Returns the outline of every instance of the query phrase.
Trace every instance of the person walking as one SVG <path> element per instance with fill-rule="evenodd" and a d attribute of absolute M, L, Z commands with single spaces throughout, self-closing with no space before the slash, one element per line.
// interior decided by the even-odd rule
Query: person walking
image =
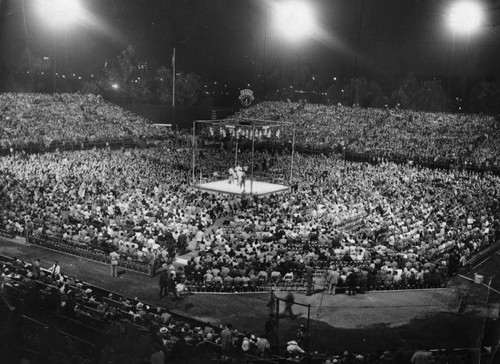
<path fill-rule="evenodd" d="M 293 313 L 293 309 L 292 309 L 295 302 L 295 300 L 294 296 L 292 292 L 288 292 L 287 296 L 285 298 L 285 308 L 283 312 L 283 313 L 280 314 L 281 317 L 283 317 L 288 314 L 291 319 L 295 319 L 299 316 Z"/>
<path fill-rule="evenodd" d="M 271 316 L 275 314 L 276 306 L 276 297 L 273 289 L 271 289 L 271 292 L 270 299 L 266 305 L 270 311 L 270 314 Z"/>
<path fill-rule="evenodd" d="M 120 256 L 115 250 L 110 253 L 110 261 L 111 273 L 111 277 L 116 277 L 118 276 L 117 272 L 118 264 L 120 257 Z"/>
<path fill-rule="evenodd" d="M 330 266 L 326 274 L 326 278 L 325 278 L 328 290 L 328 294 L 333 295 L 335 295 L 336 291 L 336 288 L 338 284 L 339 274 L 337 270 L 334 266 Z"/>
<path fill-rule="evenodd" d="M 164 297 L 162 296 L 168 297 L 168 284 L 169 276 L 170 272 L 167 270 L 165 270 L 161 272 L 159 276 L 159 289 L 160 287 L 159 297 L 160 299 Z"/>
<path fill-rule="evenodd" d="M 469 296 L 469 292 L 466 286 L 462 286 L 459 291 L 458 300 L 458 311 L 459 315 L 463 315 L 465 313 L 467 306 Z"/>

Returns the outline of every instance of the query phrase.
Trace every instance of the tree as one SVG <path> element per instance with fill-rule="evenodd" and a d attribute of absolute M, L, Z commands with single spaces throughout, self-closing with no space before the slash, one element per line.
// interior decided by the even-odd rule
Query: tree
<path fill-rule="evenodd" d="M 185 106 L 190 106 L 196 104 L 202 89 L 202 83 L 201 79 L 197 74 L 191 73 L 185 74 L 181 72 L 176 78 L 176 103 Z"/>
<path fill-rule="evenodd" d="M 342 101 L 343 94 L 341 89 L 335 84 L 332 84 L 328 87 L 327 92 L 327 98 L 329 103 L 335 105 Z"/>
<path fill-rule="evenodd" d="M 34 75 L 49 71 L 51 67 L 51 63 L 50 60 L 45 60 L 41 58 L 36 56 L 30 49 L 26 48 L 22 52 L 20 61 L 17 65 L 16 70 L 22 73 L 28 73 Z"/>
<path fill-rule="evenodd" d="M 153 78 L 149 72 L 142 72 L 141 75 L 131 81 L 127 84 L 127 88 L 128 94 L 131 98 L 133 103 L 150 103 L 154 101 L 153 84 Z"/>
<path fill-rule="evenodd" d="M 404 109 L 432 111 L 445 111 L 448 107 L 448 99 L 440 81 L 435 79 L 426 81 L 420 83 L 412 73 L 410 72 L 402 82 L 397 90 L 391 94 L 391 106 L 400 105 L 398 106 Z"/>
<path fill-rule="evenodd" d="M 156 70 L 154 79 L 156 84 L 155 90 L 158 97 L 160 103 L 165 104 L 172 104 L 172 69 L 165 67 L 161 67 Z"/>
<path fill-rule="evenodd" d="M 401 83 L 398 89 L 392 93 L 391 98 L 391 106 L 399 105 L 402 109 L 410 109 L 417 110 L 415 101 L 419 92 L 420 87 L 418 82 L 415 76 L 411 73 L 406 76 Z"/>
<path fill-rule="evenodd" d="M 366 78 L 354 78 L 350 80 L 349 84 L 344 87 L 345 92 L 343 93 L 343 97 L 342 102 L 348 105 L 350 104 L 354 105 L 357 104 L 363 107 L 371 107 L 382 106 L 383 102 L 383 94 L 381 88 L 377 82 L 373 81 L 369 82 Z"/>
<path fill-rule="evenodd" d="M 103 84 L 105 91 L 107 91 L 109 98 L 114 99 L 120 99 L 123 101 L 131 96 L 130 84 L 134 70 L 135 58 L 134 60 L 135 50 L 130 44 L 127 48 L 117 55 L 116 59 L 106 62 L 104 71 L 105 75 L 105 81 Z"/>
<path fill-rule="evenodd" d="M 193 73 L 184 74 L 182 72 L 176 75 L 175 92 L 175 97 L 176 105 L 183 106 L 190 106 L 194 105 L 198 102 L 202 89 L 202 81 L 200 77 Z M 165 67 L 161 67 L 156 70 L 155 81 L 156 86 L 155 89 L 158 94 L 159 102 L 163 104 L 172 104 L 172 69 Z"/>
<path fill-rule="evenodd" d="M 105 65 L 105 77 L 102 82 L 94 85 L 85 85 L 94 92 L 97 91 L 96 86 L 100 86 L 107 94 L 109 99 L 116 99 L 122 102 L 126 100 L 136 103 L 158 103 L 172 105 L 172 68 L 160 67 L 153 71 L 148 69 L 139 69 L 135 55 L 135 51 L 132 46 L 128 46 L 127 48 L 118 54 L 116 58 Z M 200 77 L 193 73 L 186 73 L 179 72 L 176 77 L 176 93 L 175 97 L 176 105 L 183 106 L 191 106 L 197 103 L 202 90 L 202 81 Z"/>
<path fill-rule="evenodd" d="M 134 61 L 135 50 L 133 46 L 129 45 L 126 49 L 121 52 L 116 58 L 116 62 L 115 67 L 111 67 L 106 69 L 106 74 L 110 77 L 112 81 L 120 83 L 125 86 L 130 82 L 131 77 L 134 70 L 134 66 L 135 60 Z"/>
<path fill-rule="evenodd" d="M 90 82 L 86 81 L 87 82 L 84 82 L 81 88 L 80 92 L 84 94 L 88 94 L 103 95 L 103 91 L 104 91 L 100 82 L 98 81 L 94 81 Z"/>
<path fill-rule="evenodd" d="M 419 89 L 416 99 L 416 109 L 434 112 L 443 111 L 447 110 L 448 99 L 440 82 L 436 80 L 429 80 L 422 83 Z"/>
<path fill-rule="evenodd" d="M 468 98 L 468 108 L 470 112 L 474 112 L 476 113 L 481 112 L 489 114 L 496 114 L 500 113 L 500 84 L 489 81 L 482 81 L 472 88 Z"/>
<path fill-rule="evenodd" d="M 48 80 L 48 75 L 50 72 L 51 66 L 51 61 L 47 59 L 43 59 L 39 57 L 26 47 L 18 56 L 19 57 L 12 66 L 14 70 L 15 77 L 11 77 L 9 81 L 10 85 L 10 89 L 22 91 L 41 91 L 44 87 L 43 83 Z"/>

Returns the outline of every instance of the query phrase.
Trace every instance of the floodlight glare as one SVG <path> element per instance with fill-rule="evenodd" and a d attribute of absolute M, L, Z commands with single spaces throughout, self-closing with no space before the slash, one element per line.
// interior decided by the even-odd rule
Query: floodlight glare
<path fill-rule="evenodd" d="M 38 0 L 38 8 L 41 15 L 49 22 L 54 26 L 65 25 L 75 21 L 81 16 L 82 10 L 79 0 Z"/>
<path fill-rule="evenodd" d="M 296 1 L 290 1 L 278 4 L 275 10 L 275 20 L 278 30 L 288 38 L 293 40 L 301 38 L 306 35 L 311 34 L 314 28 L 314 17 L 312 9 L 307 3 Z"/>
<path fill-rule="evenodd" d="M 463 34 L 467 34 L 472 32 L 476 30 L 481 26 L 483 19 L 483 10 L 480 5 L 476 2 L 470 1 L 461 1 L 463 2 L 456 3 L 451 9 L 449 16 L 449 22 L 450 26 L 455 32 Z"/>

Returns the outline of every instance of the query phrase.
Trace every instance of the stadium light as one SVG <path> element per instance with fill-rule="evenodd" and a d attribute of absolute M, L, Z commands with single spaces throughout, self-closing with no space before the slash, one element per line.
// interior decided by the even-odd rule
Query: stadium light
<path fill-rule="evenodd" d="M 313 33 L 315 26 L 314 14 L 312 8 L 306 3 L 302 1 L 291 0 L 291 1 L 282 2 L 277 4 L 274 11 L 275 24 L 278 30 L 287 38 L 291 40 L 299 40 L 308 35 Z"/>
<path fill-rule="evenodd" d="M 449 15 L 449 25 L 453 31 L 459 34 L 469 34 L 477 30 L 482 24 L 484 15 L 483 14 L 483 10 L 481 6 L 478 2 L 472 1 L 463 1 L 456 3 L 451 7 Z"/>
<path fill-rule="evenodd" d="M 83 10 L 79 1 L 80 0 L 37 0 L 38 10 L 42 17 L 53 26 L 57 27 L 60 26 L 65 26 L 70 23 L 74 22 L 79 19 L 82 14 Z"/>

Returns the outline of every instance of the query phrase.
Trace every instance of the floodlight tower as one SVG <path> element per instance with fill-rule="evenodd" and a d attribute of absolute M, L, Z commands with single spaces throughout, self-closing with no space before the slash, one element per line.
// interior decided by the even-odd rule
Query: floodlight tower
<path fill-rule="evenodd" d="M 469 35 L 478 30 L 482 25 L 484 17 L 484 12 L 480 4 L 475 1 L 464 0 L 456 3 L 451 8 L 448 17 L 449 25 L 454 33 L 460 35 Z"/>
<path fill-rule="evenodd" d="M 304 0 L 284 0 L 272 3 L 271 13 L 274 27 L 278 33 L 289 42 L 293 43 L 297 43 L 313 36 L 318 32 L 318 26 L 314 11 L 310 4 Z M 294 147 L 295 141 L 295 125 L 293 125 L 294 130 L 291 155 L 290 178 L 290 183 L 292 182 L 293 170 Z M 297 53 L 294 51 L 294 66 L 297 67 Z M 267 36 L 265 34 L 264 45 L 264 60 L 265 58 L 265 44 Z M 294 44 L 295 49 L 298 46 Z M 264 94 L 265 92 L 265 84 L 264 86 Z M 297 74 L 296 69 L 294 74 Z"/>
<path fill-rule="evenodd" d="M 279 38 L 279 43 L 281 43 L 286 53 L 291 52 L 288 56 L 283 55 L 284 58 L 290 58 L 294 68 L 297 68 L 297 58 L 300 45 L 316 36 L 319 32 L 319 28 L 316 17 L 315 10 L 311 3 L 305 0 L 276 0 L 270 3 L 270 25 L 272 29 L 272 33 Z M 291 73 L 295 77 L 298 73 L 293 69 Z M 282 64 L 285 73 L 290 73 L 285 71 L 286 62 Z"/>
<path fill-rule="evenodd" d="M 54 44 L 53 49 L 53 83 L 54 93 L 57 89 L 57 83 L 56 79 L 57 71 L 57 34 L 60 29 L 63 29 L 66 36 L 68 25 L 76 22 L 82 16 L 83 10 L 79 0 L 37 0 L 36 4 L 40 15 L 49 25 L 53 31 L 53 40 Z"/>
<path fill-rule="evenodd" d="M 313 11 L 309 4 L 303 1 L 292 0 L 289 1 L 278 3 L 275 8 L 274 21 L 277 29 L 288 41 L 299 41 L 312 34 L 315 28 L 315 19 Z"/>
<path fill-rule="evenodd" d="M 451 57 L 449 69 L 448 90 L 449 97 L 456 98 L 450 94 L 452 94 L 452 80 L 455 68 L 455 54 L 458 41 L 459 42 L 469 43 L 473 35 L 479 32 L 480 28 L 484 26 L 484 9 L 480 2 L 476 0 L 459 0 L 452 4 L 448 11 L 447 18 L 447 24 L 451 31 L 452 40 L 451 49 Z"/>

